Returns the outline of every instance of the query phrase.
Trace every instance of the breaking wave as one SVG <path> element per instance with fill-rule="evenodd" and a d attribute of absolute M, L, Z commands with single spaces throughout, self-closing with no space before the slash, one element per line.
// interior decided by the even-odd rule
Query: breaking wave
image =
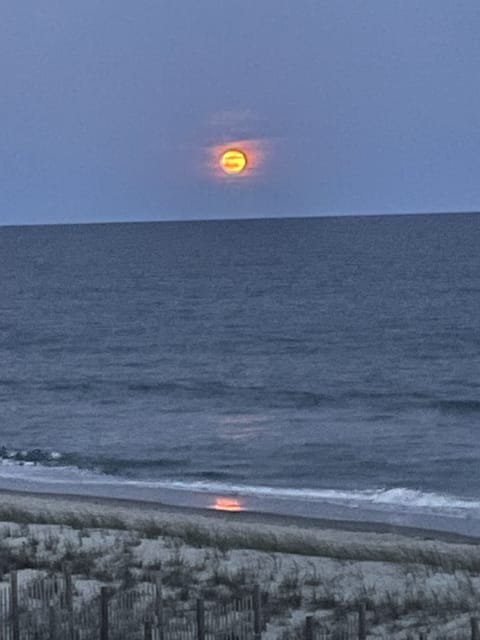
<path fill-rule="evenodd" d="M 95 462 L 91 459 L 77 455 L 39 449 L 11 451 L 2 446 L 0 450 L 0 479 L 14 479 L 69 486 L 76 485 L 94 485 L 174 490 L 236 496 L 280 501 L 325 503 L 354 508 L 375 509 L 386 511 L 416 511 L 457 515 L 476 515 L 480 513 L 480 500 L 418 490 L 404 487 L 367 489 L 363 490 L 336 489 L 292 488 L 235 484 L 225 481 L 223 474 L 214 472 L 199 473 L 201 480 L 137 479 L 121 474 L 124 467 L 164 467 L 167 473 L 169 467 L 182 464 L 183 460 L 118 460 L 97 458 Z"/>

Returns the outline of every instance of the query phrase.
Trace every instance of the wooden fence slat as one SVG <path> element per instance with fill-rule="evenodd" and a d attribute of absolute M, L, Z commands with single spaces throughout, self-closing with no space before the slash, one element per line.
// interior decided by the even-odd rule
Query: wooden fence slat
<path fill-rule="evenodd" d="M 471 631 L 471 640 L 480 640 L 480 638 L 479 619 L 476 617 L 471 617 L 470 619 Z"/>
<path fill-rule="evenodd" d="M 4 625 L 4 622 L 7 615 L 7 609 L 8 609 L 6 596 L 7 590 L 7 588 L 3 588 L 1 592 L 0 607 L 1 605 L 1 617 L 2 625 Z"/>
<path fill-rule="evenodd" d="M 164 623 L 164 610 L 163 603 L 162 584 L 160 572 L 155 572 L 155 585 L 154 583 L 155 590 L 155 595 L 154 610 L 156 618 L 157 630 L 157 640 L 165 640 Z"/>
<path fill-rule="evenodd" d="M 366 608 L 365 603 L 361 603 L 358 608 L 358 640 L 366 640 Z"/>
<path fill-rule="evenodd" d="M 55 610 L 55 609 L 52 603 L 49 607 L 49 630 L 50 640 L 56 640 L 57 636 L 57 630 Z"/>
<path fill-rule="evenodd" d="M 18 599 L 18 578 L 16 570 L 11 570 L 10 575 L 10 592 L 11 604 L 10 602 L 11 609 L 12 631 L 12 640 L 20 640 L 19 622 Z"/>
<path fill-rule="evenodd" d="M 313 640 L 313 616 L 310 615 L 305 617 L 305 640 Z"/>
<path fill-rule="evenodd" d="M 262 626 L 261 598 L 260 586 L 258 584 L 254 586 L 253 600 L 254 622 L 254 640 L 260 640 L 261 636 Z"/>
<path fill-rule="evenodd" d="M 8 587 L 7 587 L 4 592 L 4 608 L 5 614 L 4 623 L 5 629 L 9 631 L 10 630 L 10 626 L 8 622 L 8 615 L 10 615 L 10 592 Z"/>
<path fill-rule="evenodd" d="M 197 640 L 205 640 L 205 610 L 204 601 L 202 598 L 198 598 L 196 602 L 196 612 L 197 634 Z"/>
<path fill-rule="evenodd" d="M 65 598 L 66 606 L 69 611 L 73 611 L 73 600 L 72 579 L 71 570 L 72 566 L 70 562 L 65 562 L 63 569 L 65 588 Z"/>
<path fill-rule="evenodd" d="M 152 625 L 150 621 L 146 621 L 144 624 L 144 640 L 153 640 L 152 629 Z"/>
<path fill-rule="evenodd" d="M 101 619 L 100 636 L 100 640 L 109 640 L 109 626 L 108 593 L 108 588 L 104 586 L 101 587 L 100 604 L 100 615 Z"/>

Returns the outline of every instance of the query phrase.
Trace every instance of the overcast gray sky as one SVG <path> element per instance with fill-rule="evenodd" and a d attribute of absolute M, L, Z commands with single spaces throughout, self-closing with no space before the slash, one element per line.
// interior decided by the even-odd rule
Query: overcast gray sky
<path fill-rule="evenodd" d="M 480 0 L 137 0 L 4 0 L 0 1 L 0 224 L 28 223 L 370 213 L 480 210 Z M 210 166 L 212 146 L 245 139 L 256 157 L 255 171 L 232 180 Z"/>

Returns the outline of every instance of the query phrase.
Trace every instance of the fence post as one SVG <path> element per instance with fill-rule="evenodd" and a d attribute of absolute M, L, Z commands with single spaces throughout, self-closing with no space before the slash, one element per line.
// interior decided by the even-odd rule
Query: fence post
<path fill-rule="evenodd" d="M 358 640 L 366 640 L 366 608 L 365 603 L 361 603 L 358 608 Z"/>
<path fill-rule="evenodd" d="M 73 625 L 73 598 L 72 583 L 71 566 L 71 562 L 65 562 L 63 565 L 63 569 L 65 588 L 65 602 L 68 613 L 68 636 L 69 640 L 73 639 L 74 632 Z"/>
<path fill-rule="evenodd" d="M 427 640 L 427 637 L 425 632 L 421 632 L 419 636 L 419 640 Z"/>
<path fill-rule="evenodd" d="M 311 615 L 306 617 L 305 624 L 305 640 L 313 640 L 313 618 Z"/>
<path fill-rule="evenodd" d="M 100 640 L 109 640 L 109 629 L 108 606 L 108 599 L 109 595 L 108 592 L 108 587 L 103 586 L 105 587 L 101 587 L 101 596 L 100 600 L 101 614 L 101 621 Z"/>
<path fill-rule="evenodd" d="M 259 584 L 254 585 L 253 599 L 254 621 L 254 640 L 260 640 L 261 637 L 262 625 L 261 596 Z"/>
<path fill-rule="evenodd" d="M 11 570 L 10 575 L 11 606 L 12 626 L 12 640 L 20 640 L 19 625 L 18 597 L 18 579 L 16 570 Z"/>
<path fill-rule="evenodd" d="M 470 618 L 471 628 L 471 640 L 480 640 L 479 620 L 478 617 L 472 617 Z"/>
<path fill-rule="evenodd" d="M 56 640 L 57 636 L 56 622 L 55 615 L 55 607 L 50 602 L 48 612 L 49 610 L 49 636 L 50 640 Z"/>
<path fill-rule="evenodd" d="M 152 623 L 149 621 L 145 621 L 144 626 L 144 640 L 153 640 L 152 633 Z"/>
<path fill-rule="evenodd" d="M 197 640 L 205 640 L 205 615 L 204 600 L 200 597 L 196 602 L 196 610 L 197 632 Z"/>
<path fill-rule="evenodd" d="M 159 571 L 155 573 L 155 597 L 154 610 L 156 618 L 156 623 L 157 629 L 159 633 L 159 640 L 164 640 L 164 619 L 163 604 L 162 587 L 161 574 Z"/>
<path fill-rule="evenodd" d="M 73 609 L 72 580 L 71 571 L 71 563 L 66 561 L 63 565 L 63 570 L 65 585 L 65 595 L 66 607 L 70 613 Z"/>

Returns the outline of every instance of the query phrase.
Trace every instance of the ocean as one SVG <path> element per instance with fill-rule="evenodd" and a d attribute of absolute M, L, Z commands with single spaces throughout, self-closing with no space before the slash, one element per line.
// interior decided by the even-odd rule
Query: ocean
<path fill-rule="evenodd" d="M 115 496 L 214 507 L 231 498 L 235 508 L 426 526 L 480 535 L 480 214 L 457 214 L 105 224 L 0 228 L 0 488 Z"/>

